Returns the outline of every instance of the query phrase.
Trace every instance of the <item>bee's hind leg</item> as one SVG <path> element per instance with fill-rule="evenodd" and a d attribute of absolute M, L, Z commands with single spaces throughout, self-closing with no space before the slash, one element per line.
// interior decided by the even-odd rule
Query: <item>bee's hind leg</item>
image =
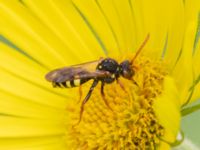
<path fill-rule="evenodd" d="M 80 103 L 80 102 L 82 98 L 82 86 L 80 84 L 79 89 L 79 101 L 78 99 L 77 104 Z"/>
<path fill-rule="evenodd" d="M 110 107 L 108 102 L 106 98 L 105 99 L 104 86 L 105 85 L 104 82 L 102 82 L 101 87 L 101 95 L 104 102 L 108 108 L 112 111 L 113 111 L 111 107 Z"/>
<path fill-rule="evenodd" d="M 98 80 L 94 80 L 94 81 L 91 87 L 90 88 L 89 92 L 88 93 L 82 102 L 80 110 L 79 122 L 78 120 L 77 124 L 73 125 L 75 126 L 79 124 L 81 122 L 84 110 L 84 106 L 89 99 L 94 89 L 98 83 Z"/>

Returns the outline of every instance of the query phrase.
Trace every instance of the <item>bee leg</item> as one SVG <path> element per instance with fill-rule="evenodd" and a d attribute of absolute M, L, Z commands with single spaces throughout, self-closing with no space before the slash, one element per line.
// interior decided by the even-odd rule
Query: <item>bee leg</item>
<path fill-rule="evenodd" d="M 81 101 L 82 97 L 82 86 L 80 84 L 79 89 L 79 99 L 77 103 L 77 104 Z"/>
<path fill-rule="evenodd" d="M 116 79 L 117 82 L 120 86 L 122 90 L 126 93 L 128 93 L 125 88 L 124 86 L 119 79 Z"/>
<path fill-rule="evenodd" d="M 89 99 L 94 89 L 98 83 L 98 80 L 94 80 L 94 81 L 91 87 L 90 88 L 89 92 L 88 93 L 84 99 L 81 105 L 80 114 L 79 120 L 75 126 L 79 124 L 81 121 L 84 110 L 84 106 Z"/>
<path fill-rule="evenodd" d="M 121 83 L 119 79 L 116 79 L 117 82 L 120 86 L 123 91 L 127 94 L 129 98 L 129 103 L 131 99 L 131 96 L 125 88 L 123 84 Z"/>
<path fill-rule="evenodd" d="M 53 88 L 57 87 L 56 86 L 55 82 L 52 82 L 52 83 Z"/>
<path fill-rule="evenodd" d="M 139 67 L 138 66 L 134 66 L 132 67 L 136 70 L 134 71 L 138 71 L 139 69 Z"/>
<path fill-rule="evenodd" d="M 101 87 L 101 95 L 104 102 L 108 108 L 112 111 L 113 111 L 111 107 L 110 107 L 108 102 L 105 97 L 104 88 L 104 84 L 105 86 L 104 82 L 102 82 Z"/>

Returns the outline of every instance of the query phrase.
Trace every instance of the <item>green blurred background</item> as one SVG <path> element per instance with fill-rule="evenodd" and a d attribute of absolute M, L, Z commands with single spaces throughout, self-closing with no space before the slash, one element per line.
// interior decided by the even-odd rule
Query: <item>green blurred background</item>
<path fill-rule="evenodd" d="M 184 132 L 186 138 L 188 138 L 190 140 L 200 148 L 200 111 L 196 111 L 198 112 L 195 112 L 189 115 L 184 117 L 183 119 L 182 117 L 182 122 L 181 127 Z M 200 100 L 197 100 L 199 101 L 193 104 L 193 105 L 198 104 L 200 104 Z"/>

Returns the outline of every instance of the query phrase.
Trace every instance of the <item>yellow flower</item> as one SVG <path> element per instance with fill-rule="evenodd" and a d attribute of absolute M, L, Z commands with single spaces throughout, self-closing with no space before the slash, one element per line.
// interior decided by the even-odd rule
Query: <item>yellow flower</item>
<path fill-rule="evenodd" d="M 1 35 L 0 52 L 0 111 L 1 115 L 0 134 L 0 150 L 27 150 L 106 149 L 152 149 L 157 148 L 167 150 L 176 142 L 176 138 L 180 128 L 181 110 L 188 104 L 200 98 L 200 70 L 199 66 L 200 50 L 200 0 L 168 0 L 164 1 L 154 0 L 150 1 L 132 0 L 54 0 L 45 1 L 37 0 L 0 0 L 0 31 Z M 86 104 L 82 119 L 79 125 L 73 126 L 78 121 L 80 108 L 78 88 L 68 89 L 53 88 L 44 78 L 45 74 L 53 69 L 99 59 L 101 57 L 111 57 L 120 62 L 124 60 L 133 58 L 135 52 L 144 40 L 149 32 L 150 39 L 134 62 L 135 74 L 131 80 L 120 78 L 125 88 L 125 92 L 117 83 L 106 85 L 105 90 L 106 98 L 112 111 L 104 103 L 100 94 L 100 84 L 96 87 L 90 99 Z M 83 97 L 87 94 L 91 82 L 83 84 Z"/>

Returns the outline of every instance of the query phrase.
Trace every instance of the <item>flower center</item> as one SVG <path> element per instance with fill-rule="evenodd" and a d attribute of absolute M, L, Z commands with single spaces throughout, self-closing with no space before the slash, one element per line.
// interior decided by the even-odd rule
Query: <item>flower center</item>
<path fill-rule="evenodd" d="M 120 77 L 121 82 L 125 88 L 125 92 L 118 83 L 107 84 L 105 87 L 105 97 L 113 111 L 111 111 L 105 104 L 100 93 L 100 85 L 97 86 L 93 92 L 91 97 L 85 105 L 83 116 L 79 125 L 72 127 L 78 121 L 81 102 L 78 104 L 74 102 L 68 106 L 68 115 L 70 116 L 67 122 L 68 126 L 67 135 L 68 139 L 67 140 L 68 146 L 73 149 L 99 149 L 97 148 L 106 149 L 155 149 L 158 145 L 159 147 L 160 139 L 164 134 L 164 129 L 158 121 L 152 106 L 156 98 L 162 93 L 163 87 L 163 82 L 164 78 L 167 74 L 166 70 L 163 66 L 163 62 L 159 61 L 152 61 L 144 57 L 139 57 L 134 63 L 134 69 L 137 68 L 132 80 L 128 80 Z M 91 82 L 90 82 L 83 85 L 83 95 L 86 95 Z"/>

